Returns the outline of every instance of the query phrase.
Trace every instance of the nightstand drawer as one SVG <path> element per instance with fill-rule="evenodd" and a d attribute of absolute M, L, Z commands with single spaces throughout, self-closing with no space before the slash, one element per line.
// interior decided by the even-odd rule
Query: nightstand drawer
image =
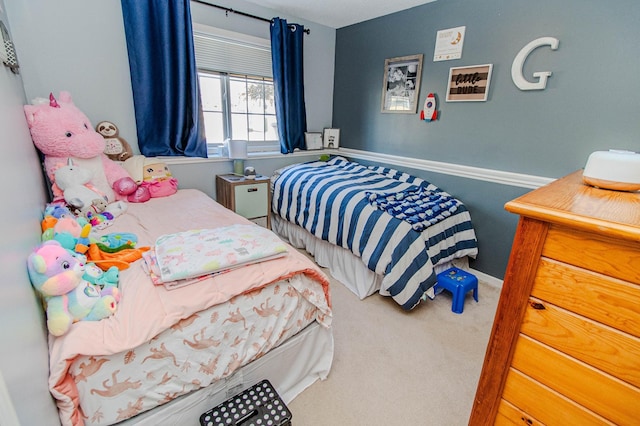
<path fill-rule="evenodd" d="M 235 197 L 235 212 L 247 218 L 255 218 L 267 216 L 268 212 L 268 184 L 264 181 L 263 183 L 259 183 L 244 185 L 238 185 L 234 187 Z"/>
<path fill-rule="evenodd" d="M 270 178 L 265 176 L 258 176 L 254 179 L 248 179 L 243 176 L 239 176 L 229 174 L 216 176 L 216 200 L 223 206 L 248 219 L 270 230 L 270 204 L 271 200 L 270 185 Z"/>

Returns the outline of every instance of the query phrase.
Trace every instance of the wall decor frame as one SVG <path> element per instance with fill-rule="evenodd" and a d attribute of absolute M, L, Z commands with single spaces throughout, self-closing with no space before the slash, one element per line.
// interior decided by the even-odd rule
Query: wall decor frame
<path fill-rule="evenodd" d="M 437 31 L 436 40 L 434 51 L 434 56 L 433 61 L 445 61 L 459 59 L 462 57 L 462 51 L 464 42 L 464 38 L 466 30 L 466 26 L 461 26 L 459 27 L 451 28 Z"/>
<path fill-rule="evenodd" d="M 482 65 L 477 65 L 461 67 L 454 67 L 450 68 L 446 99 L 447 102 L 465 101 L 487 101 L 493 64 L 484 64 Z"/>
<path fill-rule="evenodd" d="M 336 128 L 325 128 L 323 131 L 323 147 L 330 149 L 335 149 L 339 148 L 340 136 L 340 129 Z"/>
<path fill-rule="evenodd" d="M 307 150 L 315 150 L 323 148 L 323 141 L 321 132 L 305 132 L 305 141 Z"/>
<path fill-rule="evenodd" d="M 414 55 L 385 59 L 384 77 L 382 89 L 381 112 L 386 113 L 416 113 L 418 100 L 423 60 L 423 53 Z"/>

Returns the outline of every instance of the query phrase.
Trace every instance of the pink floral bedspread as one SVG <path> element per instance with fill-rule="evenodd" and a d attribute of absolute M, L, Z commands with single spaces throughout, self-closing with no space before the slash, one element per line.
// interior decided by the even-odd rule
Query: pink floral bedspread
<path fill-rule="evenodd" d="M 87 362 L 115 354 L 137 353 L 137 348 L 147 345 L 148 354 L 161 353 L 162 346 L 155 347 L 153 343 L 161 333 L 180 327 L 182 321 L 217 305 L 232 303 L 240 299 L 252 300 L 256 290 L 275 283 L 271 291 L 294 291 L 316 308 L 312 319 L 329 328 L 331 321 L 331 304 L 327 277 L 314 263 L 294 249 L 289 247 L 287 256 L 236 269 L 205 279 L 198 283 L 171 290 L 153 284 L 141 266 L 141 259 L 120 273 L 121 300 L 116 313 L 112 317 L 96 322 L 80 322 L 73 325 L 68 333 L 57 338 L 50 335 L 50 369 L 49 386 L 58 406 L 62 425 L 83 425 L 94 413 L 84 413 L 81 407 L 80 395 L 76 381 L 80 382 L 86 373 L 78 369 L 82 363 L 77 363 L 72 373 L 71 367 L 76 359 L 86 357 Z M 102 234 L 113 232 L 129 232 L 138 235 L 138 246 L 153 245 L 157 237 L 163 234 L 197 228 L 208 228 L 226 226 L 236 223 L 252 223 L 228 210 L 197 190 L 181 190 L 169 197 L 153 198 L 146 203 L 130 204 L 127 213 L 116 219 L 112 225 L 102 230 Z M 136 387 L 136 380 L 128 380 L 114 369 L 104 382 L 103 392 L 112 392 L 115 386 Z M 220 339 L 223 333 L 216 336 L 192 335 L 187 339 L 193 343 L 207 338 Z M 261 305 L 252 305 L 251 309 L 269 310 L 269 301 L 263 300 Z M 137 401 L 128 401 L 131 415 L 135 414 Z M 247 363 L 260 354 L 259 350 L 241 361 Z M 101 391 L 89 389 L 88 393 L 95 395 Z M 201 382 L 192 385 L 196 387 L 209 384 Z M 101 423 L 103 415 L 99 414 L 97 424 Z"/>

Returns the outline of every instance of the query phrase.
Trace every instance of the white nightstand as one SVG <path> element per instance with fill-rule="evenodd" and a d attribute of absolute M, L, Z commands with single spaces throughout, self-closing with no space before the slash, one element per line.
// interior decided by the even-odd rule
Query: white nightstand
<path fill-rule="evenodd" d="M 265 176 L 258 176 L 254 179 L 248 179 L 244 177 L 230 174 L 216 176 L 216 196 L 217 202 L 233 211 L 257 224 L 270 229 L 270 206 L 271 202 L 270 183 L 270 178 Z"/>

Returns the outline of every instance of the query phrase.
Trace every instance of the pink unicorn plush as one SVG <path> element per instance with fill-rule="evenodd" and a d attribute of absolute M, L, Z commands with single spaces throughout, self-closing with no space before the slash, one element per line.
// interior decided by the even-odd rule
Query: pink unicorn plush
<path fill-rule="evenodd" d="M 75 106 L 69 93 L 61 91 L 58 100 L 50 93 L 49 102 L 23 106 L 34 145 L 45 155 L 44 164 L 46 172 L 52 185 L 53 201 L 64 200 L 63 193 L 55 183 L 55 170 L 66 165 L 70 158 L 77 166 L 90 170 L 93 176 L 91 180 L 92 186 L 105 197 L 108 203 L 126 199 L 127 195 L 135 191 L 138 187 L 125 169 L 107 157 L 103 152 L 105 148 L 105 139 L 95 131 L 86 115 Z"/>

